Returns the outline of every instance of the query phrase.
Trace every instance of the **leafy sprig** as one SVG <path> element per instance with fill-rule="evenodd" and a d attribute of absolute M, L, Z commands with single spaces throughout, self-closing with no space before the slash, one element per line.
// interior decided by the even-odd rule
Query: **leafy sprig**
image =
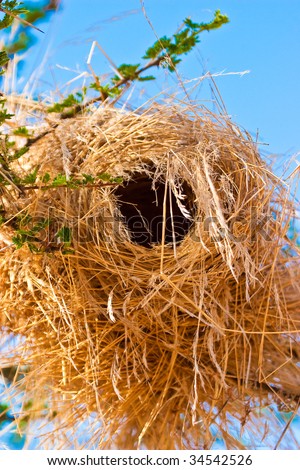
<path fill-rule="evenodd" d="M 28 138 L 32 135 L 31 134 L 26 126 L 21 126 L 19 127 L 13 131 L 13 135 L 23 137 Z"/>
<path fill-rule="evenodd" d="M 67 176 L 60 173 L 52 178 L 48 172 L 42 175 L 38 175 L 39 166 L 37 166 L 32 172 L 21 178 L 14 174 L 13 175 L 12 180 L 7 180 L 0 175 L 0 186 L 9 186 L 13 182 L 23 191 L 38 189 L 46 190 L 55 188 L 64 187 L 73 189 L 85 187 L 88 188 L 110 186 L 122 184 L 123 180 L 122 177 L 114 177 L 107 173 L 101 173 L 95 176 L 88 174 L 83 174 L 78 176 L 74 175 Z M 24 147 L 18 151 L 24 154 L 29 148 Z"/>
<path fill-rule="evenodd" d="M 69 108 L 75 105 L 82 103 L 84 98 L 83 93 L 79 92 L 78 91 L 74 97 L 74 94 L 69 94 L 62 102 L 58 103 L 56 103 L 52 106 L 47 109 L 48 113 L 54 112 L 59 113 L 63 112 L 66 108 Z"/>
<path fill-rule="evenodd" d="M 5 1 L 0 3 L 0 11 L 4 12 L 5 13 L 4 17 L 0 21 L 0 30 L 6 29 L 7 28 L 11 26 L 16 16 L 17 16 L 23 13 L 27 13 L 29 11 L 25 8 L 21 7 L 22 3 L 16 0 L 7 0 Z"/>
<path fill-rule="evenodd" d="M 10 120 L 14 115 L 9 113 L 5 107 L 6 100 L 0 98 L 0 125 L 2 125 L 6 120 Z"/>
<path fill-rule="evenodd" d="M 72 247 L 72 232 L 70 228 L 64 225 L 52 233 L 54 233 L 50 240 L 50 228 L 53 232 L 54 221 L 52 221 L 48 218 L 43 218 L 33 225 L 33 219 L 29 214 L 25 213 L 24 215 L 18 216 L 13 219 L 13 222 L 16 228 L 15 230 L 15 234 L 12 238 L 12 242 L 15 246 L 16 249 L 20 249 L 26 246 L 32 253 L 39 254 L 45 253 L 47 251 L 60 251 L 64 254 L 69 254 L 74 253 L 74 249 Z"/>
<path fill-rule="evenodd" d="M 21 215 L 13 218 L 13 223 L 15 227 L 15 234 L 12 238 L 12 242 L 15 246 L 16 249 L 20 249 L 26 246 L 32 253 L 39 254 L 43 253 L 46 251 L 60 251 L 64 254 L 69 254 L 75 252 L 72 248 L 72 232 L 70 228 L 63 225 L 57 230 L 53 229 L 55 222 L 48 218 L 41 218 L 38 222 L 34 223 L 31 215 L 27 213 Z M 54 234 L 50 238 L 50 231 Z"/>
<path fill-rule="evenodd" d="M 197 23 L 188 18 L 184 20 L 182 28 L 176 33 L 170 37 L 164 36 L 159 39 L 150 47 L 146 51 L 143 59 L 148 61 L 144 66 L 140 63 L 132 64 L 122 63 L 117 69 L 117 73 L 110 79 L 109 83 L 103 84 L 100 83 L 99 77 L 96 77 L 96 81 L 90 84 L 90 88 L 94 89 L 100 93 L 100 96 L 93 98 L 86 103 L 82 102 L 73 95 L 69 95 L 66 99 L 48 108 L 48 112 L 61 112 L 61 118 L 68 118 L 82 111 L 87 107 L 98 101 L 104 101 L 110 98 L 117 100 L 133 81 L 137 81 L 141 82 L 155 80 L 155 75 L 142 75 L 150 68 L 162 66 L 168 68 L 170 72 L 174 72 L 177 66 L 182 60 L 181 56 L 189 53 L 196 45 L 200 41 L 199 36 L 202 32 L 217 29 L 229 22 L 229 18 L 218 10 L 214 14 L 214 18 L 209 23 Z"/>
<path fill-rule="evenodd" d="M 2 70 L 0 70 L 0 75 L 3 75 L 5 72 L 5 67 L 8 63 L 9 61 L 9 57 L 6 51 L 4 50 L 2 51 L 0 51 L 0 66 Z"/>
<path fill-rule="evenodd" d="M 16 235 L 12 237 L 12 241 L 18 250 L 26 244 L 31 252 L 36 253 L 41 251 L 40 245 L 42 241 L 40 237 L 42 232 L 50 225 L 50 219 L 42 219 L 37 223 L 31 227 L 28 226 L 32 220 L 31 216 L 27 214 L 18 218 L 13 222 L 19 226 L 16 230 Z"/>

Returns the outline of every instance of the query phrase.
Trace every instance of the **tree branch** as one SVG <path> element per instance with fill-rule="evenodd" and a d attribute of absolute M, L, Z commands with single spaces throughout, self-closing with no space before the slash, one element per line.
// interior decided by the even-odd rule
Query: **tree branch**
<path fill-rule="evenodd" d="M 112 91 L 118 89 L 122 86 L 127 84 L 135 80 L 145 71 L 155 66 L 159 66 L 161 62 L 165 60 L 168 54 L 166 54 L 150 61 L 143 67 L 136 71 L 135 78 L 125 77 L 117 82 L 110 90 Z M 106 101 L 108 97 L 104 97 L 101 93 L 101 95 L 90 100 L 84 104 L 79 104 L 75 106 L 68 111 L 61 113 L 60 116 L 61 119 L 67 119 L 83 111 L 90 106 L 95 103 L 102 101 L 102 102 Z"/>

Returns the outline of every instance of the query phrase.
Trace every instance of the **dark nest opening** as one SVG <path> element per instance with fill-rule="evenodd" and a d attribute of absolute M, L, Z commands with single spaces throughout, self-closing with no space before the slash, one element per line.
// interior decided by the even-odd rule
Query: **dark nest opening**
<path fill-rule="evenodd" d="M 185 197 L 179 201 L 169 187 L 166 189 L 166 181 L 154 181 L 147 173 L 133 173 L 131 179 L 122 186 L 118 187 L 115 192 L 119 202 L 119 208 L 131 237 L 133 242 L 145 247 L 150 248 L 152 244 L 161 244 L 163 240 L 163 233 L 165 234 L 164 239 L 164 243 L 172 243 L 179 244 L 187 234 L 193 222 L 192 218 L 194 205 L 194 196 L 190 187 L 185 181 L 181 182 L 181 192 Z M 164 226 L 164 201 L 166 202 L 165 217 L 165 229 Z M 190 214 L 191 218 L 189 218 L 185 215 L 185 211 Z"/>

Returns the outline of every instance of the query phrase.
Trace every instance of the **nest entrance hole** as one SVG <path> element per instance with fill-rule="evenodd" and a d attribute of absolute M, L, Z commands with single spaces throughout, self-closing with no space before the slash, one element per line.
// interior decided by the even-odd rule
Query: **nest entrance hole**
<path fill-rule="evenodd" d="M 117 187 L 115 194 L 118 199 L 118 206 L 130 235 L 132 242 L 140 245 L 149 248 L 154 244 L 161 244 L 163 240 L 163 231 L 165 231 L 165 235 L 164 239 L 165 243 L 172 243 L 179 244 L 188 233 L 193 221 L 182 213 L 186 210 L 191 216 L 193 215 L 194 199 L 193 193 L 189 185 L 184 180 L 181 184 L 181 193 L 186 197 L 178 201 L 173 193 L 168 187 L 166 191 L 166 181 L 155 181 L 146 173 L 133 173 L 131 179 L 122 186 Z M 166 201 L 165 216 L 165 230 L 164 227 L 164 200 Z"/>

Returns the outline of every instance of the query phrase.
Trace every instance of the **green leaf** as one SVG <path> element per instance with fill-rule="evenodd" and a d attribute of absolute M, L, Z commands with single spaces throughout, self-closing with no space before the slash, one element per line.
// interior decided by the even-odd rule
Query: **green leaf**
<path fill-rule="evenodd" d="M 72 238 L 71 230 L 69 227 L 63 226 L 57 233 L 56 235 L 60 240 L 63 243 L 67 245 L 67 246 L 71 244 Z"/>
<path fill-rule="evenodd" d="M 13 131 L 13 135 L 24 137 L 29 137 L 30 135 L 29 131 L 28 131 L 27 127 L 23 126 L 21 127 L 19 127 Z"/>
<path fill-rule="evenodd" d="M 27 242 L 27 245 L 30 251 L 30 252 L 35 253 L 39 253 L 42 251 L 33 243 Z"/>
<path fill-rule="evenodd" d="M 26 430 L 25 429 L 27 428 L 29 420 L 29 416 L 28 415 L 24 416 L 20 421 L 19 419 L 19 429 L 21 432 Z"/>
<path fill-rule="evenodd" d="M 112 177 L 110 174 L 103 172 L 105 173 L 101 173 L 97 175 L 97 178 L 102 180 L 103 181 L 110 181 Z"/>
<path fill-rule="evenodd" d="M 168 52 L 171 54 L 177 54 L 179 55 L 188 53 L 199 41 L 198 35 L 194 33 L 190 34 L 190 32 L 188 28 L 182 31 L 182 32 L 175 35 L 174 36 L 175 42 L 176 43 L 171 45 Z"/>
<path fill-rule="evenodd" d="M 113 176 L 109 174 L 104 172 L 105 173 L 98 174 L 97 177 L 99 179 L 106 182 L 121 183 L 123 182 L 123 178 L 121 177 L 113 177 Z"/>
<path fill-rule="evenodd" d="M 134 80 L 132 79 L 136 78 L 136 73 L 140 64 L 128 64 L 122 63 L 118 68 L 118 70 L 120 73 L 124 78 Z M 120 80 L 119 76 L 118 79 L 119 80 Z"/>
<path fill-rule="evenodd" d="M 66 108 L 72 107 L 72 106 L 80 104 L 82 101 L 82 96 L 76 98 L 73 94 L 69 94 L 61 103 L 56 103 L 52 106 L 50 106 L 47 110 L 47 112 L 51 113 L 54 112 L 58 113 L 62 112 Z"/>
<path fill-rule="evenodd" d="M 17 231 L 17 234 L 21 236 L 21 238 L 22 236 L 24 241 L 24 237 L 32 237 L 36 235 L 27 230 L 19 229 Z"/>
<path fill-rule="evenodd" d="M 121 184 L 123 182 L 123 178 L 121 177 L 114 177 L 116 178 L 112 178 L 111 181 L 117 183 Z"/>
<path fill-rule="evenodd" d="M 49 218 L 45 218 L 47 219 L 43 219 L 36 224 L 32 229 L 32 233 L 36 233 L 35 234 L 41 231 L 45 228 L 49 227 L 50 223 L 51 222 Z"/>
<path fill-rule="evenodd" d="M 9 56 L 8 56 L 6 51 L 5 50 L 1 50 L 3 51 L 0 51 L 0 67 L 4 67 L 9 61 Z M 1 71 L 0 75 L 2 75 L 4 72 L 5 71 Z"/>
<path fill-rule="evenodd" d="M 147 76 L 142 77 L 140 76 L 138 77 L 138 81 L 146 81 L 155 80 L 155 77 L 152 75 Z"/>
<path fill-rule="evenodd" d="M 5 403 L 0 403 L 0 414 L 5 413 L 9 410 L 9 405 L 8 405 Z"/>
<path fill-rule="evenodd" d="M 199 30 L 201 26 L 199 23 L 191 22 L 193 21 L 189 18 L 187 18 L 184 20 L 184 24 L 190 29 L 195 32 Z"/>
<path fill-rule="evenodd" d="M 17 235 L 12 237 L 12 241 L 16 246 L 17 250 L 18 249 L 22 248 L 25 242 L 24 237 L 20 235 Z"/>
<path fill-rule="evenodd" d="M 28 400 L 28 401 L 24 403 L 23 407 L 23 411 L 27 411 L 33 407 L 33 400 Z"/>
<path fill-rule="evenodd" d="M 18 10 L 17 8 L 20 3 L 16 0 L 12 0 L 3 2 L 1 2 L 1 6 L 3 9 L 13 13 L 16 14 L 20 13 L 20 9 Z M 6 13 L 0 22 L 0 30 L 3 29 L 7 28 L 11 26 L 14 20 L 13 16 Z"/>
<path fill-rule="evenodd" d="M 66 185 L 67 187 L 75 189 L 79 187 L 82 183 L 82 181 L 71 176 L 69 180 L 66 181 Z"/>
<path fill-rule="evenodd" d="M 28 152 L 29 148 L 25 146 L 16 151 L 13 155 L 9 157 L 9 161 L 13 161 L 18 159 L 26 153 Z"/>
<path fill-rule="evenodd" d="M 112 97 L 116 97 L 116 96 L 120 95 L 121 91 L 122 93 L 122 89 L 121 87 L 117 87 L 113 86 L 113 87 L 109 89 L 107 93 L 108 95 L 108 96 Z"/>
<path fill-rule="evenodd" d="M 41 180 L 43 183 L 47 183 L 49 182 L 51 178 L 49 173 L 45 173 L 42 178 Z"/>
<path fill-rule="evenodd" d="M 22 179 L 22 183 L 25 184 L 34 184 L 36 181 L 37 177 L 37 173 L 39 169 L 39 166 L 37 166 L 33 172 L 25 176 L 26 177 Z"/>
<path fill-rule="evenodd" d="M 81 176 L 83 176 L 82 184 L 93 184 L 95 180 L 95 179 L 92 175 L 86 174 L 85 173 Z"/>
<path fill-rule="evenodd" d="M 10 175 L 13 182 L 17 185 L 21 184 L 22 181 L 20 177 L 14 174 L 12 174 Z"/>
<path fill-rule="evenodd" d="M 92 82 L 89 86 L 89 88 L 94 89 L 97 91 L 103 91 L 105 90 L 105 86 L 102 86 L 95 82 Z M 106 87 L 109 87 L 109 85 L 106 85 Z"/>
<path fill-rule="evenodd" d="M 223 14 L 222 14 L 220 10 L 216 10 L 214 14 L 214 18 L 211 22 L 207 23 L 197 23 L 193 22 L 188 18 L 184 19 L 184 24 L 195 33 L 199 33 L 203 31 L 208 31 L 219 28 L 230 21 L 227 15 Z"/>
<path fill-rule="evenodd" d="M 29 214 L 27 212 L 16 217 L 17 222 L 18 220 L 19 226 L 25 226 L 29 224 L 32 220 L 32 216 Z"/>
<path fill-rule="evenodd" d="M 220 10 L 216 10 L 214 16 L 215 14 L 213 21 L 207 24 L 201 24 L 203 31 L 204 29 L 208 31 L 219 28 L 224 24 L 229 23 L 230 20 L 229 20 L 228 16 L 221 13 Z"/>
<path fill-rule="evenodd" d="M 5 121 L 10 119 L 14 116 L 13 114 L 9 114 L 6 109 L 2 108 L 2 110 L 0 112 L 0 125 L 2 125 Z"/>
<path fill-rule="evenodd" d="M 7 149 L 10 149 L 14 147 L 15 145 L 15 141 L 10 141 L 8 140 L 8 136 L 6 136 L 7 138 L 5 144 Z"/>
<path fill-rule="evenodd" d="M 51 184 L 51 186 L 55 187 L 58 186 L 66 185 L 67 181 L 66 175 L 64 174 L 58 174 L 53 180 Z"/>
<path fill-rule="evenodd" d="M 170 71 L 174 71 L 174 66 L 180 62 L 177 56 L 184 54 L 186 54 L 192 50 L 199 41 L 199 34 L 204 31 L 208 31 L 219 28 L 224 24 L 229 22 L 228 17 L 217 10 L 214 15 L 214 19 L 208 23 L 195 23 L 187 17 L 184 21 L 184 25 L 187 27 L 176 33 L 170 38 L 164 36 L 154 43 L 151 47 L 146 50 L 146 53 L 143 58 L 153 60 L 159 58 L 161 59 L 161 64 L 164 65 L 164 58 L 171 58 L 173 65 L 169 64 L 167 66 Z"/>
<path fill-rule="evenodd" d="M 39 253 L 42 251 L 37 244 L 41 243 L 40 237 L 42 236 L 41 232 L 50 225 L 51 222 L 49 218 L 39 220 L 32 228 L 27 226 L 32 222 L 32 218 L 29 214 L 25 214 L 16 217 L 16 220 L 18 228 L 16 230 L 16 236 L 12 237 L 12 241 L 15 245 L 18 250 L 26 244 L 29 250 L 33 253 Z"/>
<path fill-rule="evenodd" d="M 147 49 L 145 55 L 142 57 L 145 59 L 155 59 L 162 51 L 167 50 L 171 43 L 171 38 L 169 38 L 165 36 L 163 36 L 150 47 Z"/>
<path fill-rule="evenodd" d="M 114 97 L 118 96 L 121 92 L 121 89 L 116 87 L 114 84 L 121 80 L 120 79 L 120 78 L 116 76 L 111 79 L 116 81 L 111 84 L 101 85 L 100 85 L 95 82 L 90 84 L 90 88 L 94 89 L 99 92 L 103 95 L 104 99 L 110 96 L 110 97 Z"/>

